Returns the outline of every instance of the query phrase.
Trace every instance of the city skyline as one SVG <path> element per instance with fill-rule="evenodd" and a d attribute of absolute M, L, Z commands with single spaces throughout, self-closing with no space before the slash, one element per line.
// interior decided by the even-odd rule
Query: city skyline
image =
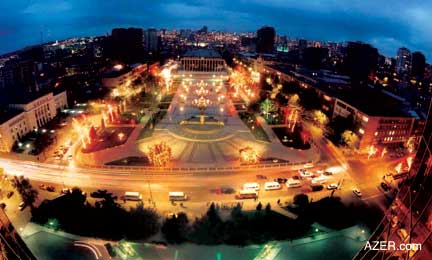
<path fill-rule="evenodd" d="M 204 25 L 208 26 L 210 30 L 237 32 L 254 32 L 263 25 L 274 26 L 278 35 L 286 35 L 292 38 L 304 38 L 310 40 L 335 41 L 364 41 L 377 47 L 382 54 L 392 57 L 396 56 L 397 48 L 406 47 L 413 51 L 422 51 L 430 61 L 432 38 L 426 33 L 430 28 L 427 15 L 428 6 L 418 1 L 412 1 L 408 6 L 400 1 L 390 3 L 358 3 L 348 6 L 338 1 L 323 3 L 316 1 L 294 4 L 290 1 L 271 1 L 262 5 L 259 1 L 241 1 L 228 5 L 223 1 L 204 2 L 192 1 L 166 1 L 162 3 L 153 3 L 132 1 L 122 4 L 105 3 L 101 5 L 96 1 L 89 3 L 82 1 L 71 2 L 46 0 L 27 3 L 7 1 L 0 5 L 3 15 L 0 21 L 3 25 L 0 29 L 0 54 L 11 52 L 29 45 L 40 43 L 42 31 L 44 41 L 60 40 L 71 37 L 104 35 L 116 27 L 151 27 L 173 29 L 181 29 L 186 28 L 197 29 Z M 375 4 L 381 8 L 374 8 Z"/>

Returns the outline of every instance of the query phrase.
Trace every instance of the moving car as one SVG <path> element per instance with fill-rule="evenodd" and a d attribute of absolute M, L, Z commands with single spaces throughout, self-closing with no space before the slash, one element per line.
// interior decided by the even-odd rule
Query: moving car
<path fill-rule="evenodd" d="M 263 175 L 259 174 L 260 175 L 256 175 L 257 179 L 267 179 L 267 177 Z"/>
<path fill-rule="evenodd" d="M 46 190 L 50 192 L 54 192 L 55 191 L 55 187 L 50 185 L 51 186 L 47 186 L 46 189 Z"/>
<path fill-rule="evenodd" d="M 138 201 L 142 200 L 142 195 L 138 192 L 131 192 L 127 191 L 123 197 L 124 200 Z"/>
<path fill-rule="evenodd" d="M 327 182 L 328 180 L 328 178 L 324 176 L 318 176 L 320 177 L 313 178 L 312 181 L 313 184 L 323 184 Z"/>

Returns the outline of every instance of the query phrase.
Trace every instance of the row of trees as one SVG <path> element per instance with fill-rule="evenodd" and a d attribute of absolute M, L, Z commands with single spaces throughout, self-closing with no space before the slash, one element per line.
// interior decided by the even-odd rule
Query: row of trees
<path fill-rule="evenodd" d="M 51 223 L 58 223 L 58 228 L 71 233 L 86 236 L 93 236 L 110 239 L 126 239 L 137 240 L 146 239 L 158 232 L 160 227 L 159 222 L 159 216 L 154 209 L 144 207 L 143 203 L 139 203 L 134 207 L 127 210 L 121 207 L 117 202 L 117 198 L 110 193 L 101 191 L 98 196 L 100 200 L 96 202 L 94 206 L 90 205 L 87 201 L 86 196 L 79 188 L 73 188 L 71 192 L 53 200 L 46 200 L 42 202 L 40 206 L 32 210 L 32 221 L 43 225 L 47 224 L 51 226 Z"/>
<path fill-rule="evenodd" d="M 269 203 L 265 208 L 259 203 L 255 212 L 243 212 L 240 203 L 232 209 L 230 220 L 222 220 L 214 204 L 211 205 L 205 215 L 190 222 L 185 213 L 180 213 L 165 220 L 161 230 L 164 236 L 169 243 L 180 243 L 188 241 L 199 244 L 225 244 L 242 245 L 262 243 L 272 240 L 292 239 L 306 234 L 310 230 L 310 225 L 300 219 L 293 220 L 272 211 Z"/>

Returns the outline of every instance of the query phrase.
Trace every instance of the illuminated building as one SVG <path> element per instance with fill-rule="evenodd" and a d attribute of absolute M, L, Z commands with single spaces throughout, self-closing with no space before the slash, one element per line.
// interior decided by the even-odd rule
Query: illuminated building
<path fill-rule="evenodd" d="M 13 260 L 17 259 L 24 260 L 36 260 L 32 253 L 16 231 L 3 210 L 4 209 L 0 209 L 0 260 Z"/>
<path fill-rule="evenodd" d="M 217 74 L 226 72 L 226 64 L 224 60 L 219 53 L 214 50 L 206 49 L 200 49 L 196 50 L 191 50 L 186 52 L 183 56 L 180 61 L 181 65 L 178 70 L 186 73 L 191 72 L 202 72 L 206 73 L 210 72 L 219 73 Z"/>
<path fill-rule="evenodd" d="M 59 110 L 67 107 L 67 96 L 65 91 L 64 91 L 57 94 L 49 93 L 42 96 L 36 97 L 30 95 L 22 99 L 18 102 L 14 104 L 9 104 L 9 108 L 3 111 L 0 111 L 0 152 L 8 152 L 12 149 L 13 144 L 26 134 L 35 129 L 42 127 L 56 116 Z"/>
<path fill-rule="evenodd" d="M 399 73 L 409 72 L 411 68 L 411 51 L 406 48 L 399 48 L 397 52 L 396 63 L 395 68 L 398 74 Z"/>
<path fill-rule="evenodd" d="M 408 177 L 403 181 L 392 204 L 386 212 L 384 217 L 368 241 L 394 241 L 396 249 L 401 244 L 418 244 L 410 250 L 383 250 L 379 251 L 371 250 L 362 250 L 356 255 L 354 259 L 392 259 L 392 257 L 399 259 L 432 259 L 432 107 L 430 106 L 429 113 L 424 133 L 421 138 L 418 150 L 412 164 Z"/>
<path fill-rule="evenodd" d="M 276 33 L 274 28 L 272 27 L 267 26 L 260 28 L 257 32 L 256 47 L 256 51 L 259 53 L 273 53 L 274 49 L 274 45 Z"/>

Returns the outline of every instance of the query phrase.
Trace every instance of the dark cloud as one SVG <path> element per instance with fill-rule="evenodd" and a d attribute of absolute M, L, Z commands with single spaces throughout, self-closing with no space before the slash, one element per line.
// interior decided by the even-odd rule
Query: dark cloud
<path fill-rule="evenodd" d="M 429 14 L 432 10 L 432 2 L 395 0 L 350 1 L 332 0 L 321 1 L 317 0 L 300 1 L 290 0 L 184 0 L 121 0 L 1 0 L 0 7 L 0 53 L 14 50 L 29 44 L 37 43 L 40 38 L 40 32 L 44 31 L 46 41 L 75 36 L 96 35 L 108 33 L 112 27 L 123 26 L 134 26 L 164 28 L 198 28 L 205 24 L 211 29 L 231 31 L 254 31 L 262 25 L 273 25 L 279 33 L 294 37 L 311 39 L 343 41 L 350 40 L 360 40 L 372 43 L 384 54 L 394 56 L 397 49 L 402 46 L 423 51 L 430 60 L 432 56 L 432 19 Z"/>

